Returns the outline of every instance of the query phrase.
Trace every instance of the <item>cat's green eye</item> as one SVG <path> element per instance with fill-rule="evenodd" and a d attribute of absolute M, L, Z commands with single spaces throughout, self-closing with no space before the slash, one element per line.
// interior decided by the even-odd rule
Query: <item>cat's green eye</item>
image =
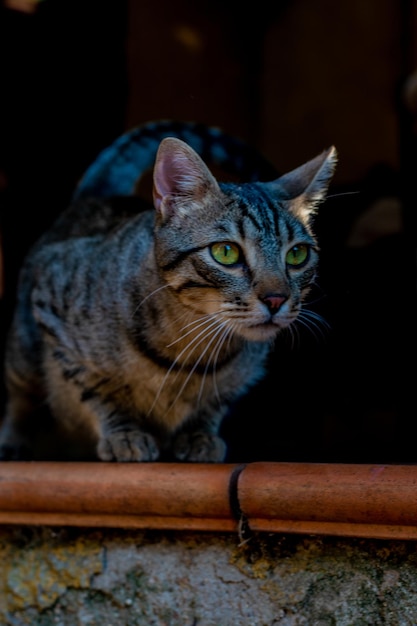
<path fill-rule="evenodd" d="M 286 264 L 294 267 L 299 266 L 305 263 L 309 256 L 309 246 L 305 244 L 299 244 L 294 246 L 287 252 L 286 257 Z"/>
<path fill-rule="evenodd" d="M 231 242 L 219 242 L 211 245 L 210 250 L 213 257 L 217 262 L 223 265 L 233 265 L 239 262 L 241 254 L 240 249 L 235 243 Z"/>

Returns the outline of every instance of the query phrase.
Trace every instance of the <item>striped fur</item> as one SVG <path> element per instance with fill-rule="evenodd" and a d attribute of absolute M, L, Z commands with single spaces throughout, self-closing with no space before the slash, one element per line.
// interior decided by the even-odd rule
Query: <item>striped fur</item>
<path fill-rule="evenodd" d="M 0 435 L 0 458 L 32 458 L 99 459 L 105 461 L 152 461 L 157 459 L 198 462 L 222 462 L 226 457 L 226 447 L 218 433 L 229 406 L 264 376 L 266 359 L 277 335 L 303 315 L 303 304 L 317 273 L 318 249 L 311 222 L 318 205 L 325 197 L 337 157 L 333 147 L 293 171 L 269 182 L 219 183 L 194 148 L 210 160 L 224 165 L 239 153 L 240 142 L 195 125 L 179 126 L 165 122 L 131 131 L 102 153 L 80 181 L 72 204 L 28 254 L 21 273 L 17 307 L 8 340 L 6 359 L 7 408 Z M 153 162 L 153 208 L 134 195 L 135 180 Z M 250 150 L 242 148 L 244 168 L 248 169 Z"/>

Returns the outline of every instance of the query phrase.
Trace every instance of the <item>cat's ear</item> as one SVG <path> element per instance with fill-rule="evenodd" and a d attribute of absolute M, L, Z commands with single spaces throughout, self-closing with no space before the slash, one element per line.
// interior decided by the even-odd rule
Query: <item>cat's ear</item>
<path fill-rule="evenodd" d="M 153 194 L 154 206 L 164 220 L 175 212 L 187 212 L 195 205 L 201 206 L 203 199 L 209 193 L 219 194 L 220 190 L 216 180 L 206 165 L 200 157 L 188 144 L 176 138 L 169 137 L 162 140 L 157 153 L 153 174 Z"/>
<path fill-rule="evenodd" d="M 331 147 L 299 167 L 285 174 L 270 184 L 277 189 L 280 194 L 284 194 L 285 199 L 289 200 L 289 209 L 295 213 L 299 218 L 308 219 L 314 213 L 318 205 L 325 199 L 327 191 L 337 163 L 337 149 L 333 146 Z"/>

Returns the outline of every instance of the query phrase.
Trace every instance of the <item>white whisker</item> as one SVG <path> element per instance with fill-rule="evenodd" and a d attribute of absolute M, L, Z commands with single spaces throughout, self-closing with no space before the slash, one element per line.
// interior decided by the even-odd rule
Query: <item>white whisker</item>
<path fill-rule="evenodd" d="M 184 354 L 192 347 L 191 350 L 184 360 L 179 370 L 176 374 L 174 380 L 175 380 L 194 351 L 204 340 L 206 338 L 216 331 L 216 327 L 218 323 L 218 319 L 212 319 L 212 315 L 203 321 L 208 325 L 204 329 L 197 334 L 181 351 L 176 357 L 174 361 L 172 362 L 163 379 L 153 402 L 148 412 L 148 417 L 155 406 L 170 375 L 173 369 Z"/>
<path fill-rule="evenodd" d="M 303 311 L 304 314 L 316 320 L 317 320 L 318 323 L 323 325 L 326 329 L 330 330 L 331 326 L 328 321 L 319 314 L 314 311 L 312 311 L 308 309 L 307 309 Z"/>
<path fill-rule="evenodd" d="M 215 333 L 206 346 L 198 358 L 193 365 L 192 369 L 190 371 L 172 403 L 169 405 L 168 411 L 172 409 L 178 400 L 189 381 L 192 375 L 209 348 L 220 332 L 222 332 L 227 322 L 222 322 L 217 329 L 210 331 Z M 194 350 L 196 346 L 192 349 Z"/>
<path fill-rule="evenodd" d="M 290 342 L 291 348 L 292 349 L 294 349 L 296 344 L 296 339 L 298 343 L 299 341 L 299 334 L 298 329 L 295 323 L 295 322 L 289 326 L 284 329 L 290 336 L 291 344 Z"/>
<path fill-rule="evenodd" d="M 145 297 L 142 300 L 133 311 L 132 317 L 135 315 L 140 308 L 146 301 L 157 293 L 169 287 L 171 285 L 167 284 L 156 289 Z"/>
<path fill-rule="evenodd" d="M 200 318 L 192 321 L 184 326 L 181 330 L 182 331 L 193 325 L 196 325 L 185 333 L 176 339 L 166 346 L 167 348 L 171 347 L 177 343 L 182 340 L 197 329 L 204 325 L 207 321 L 213 319 L 217 314 L 208 314 Z"/>
<path fill-rule="evenodd" d="M 198 402 L 200 402 L 201 397 L 210 362 L 212 361 L 213 380 L 213 384 L 214 392 L 218 400 L 219 404 L 221 403 L 220 395 L 218 389 L 216 377 L 216 366 L 219 355 L 225 341 L 229 336 L 229 347 L 233 332 L 234 328 L 228 324 L 224 329 L 223 333 L 219 338 L 217 344 L 210 357 L 206 365 L 201 384 L 198 398 Z"/>
<path fill-rule="evenodd" d="M 360 194 L 362 192 L 359 190 L 355 190 L 357 191 L 351 191 L 336 193 L 327 195 L 327 200 L 330 199 L 337 198 L 345 196 L 356 195 Z"/>
<path fill-rule="evenodd" d="M 320 315 L 307 309 L 303 309 L 300 313 L 299 317 L 297 319 L 298 322 L 310 331 L 318 341 L 320 336 L 322 339 L 326 339 L 326 335 L 324 329 L 328 330 L 330 326 Z"/>

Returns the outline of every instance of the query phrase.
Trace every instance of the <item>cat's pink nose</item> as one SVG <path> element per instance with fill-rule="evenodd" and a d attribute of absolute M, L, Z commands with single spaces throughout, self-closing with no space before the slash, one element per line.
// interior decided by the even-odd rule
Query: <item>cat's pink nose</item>
<path fill-rule="evenodd" d="M 287 299 L 287 297 L 283 295 L 279 294 L 275 295 L 273 295 L 267 296 L 262 299 L 264 303 L 268 306 L 269 312 L 270 310 L 271 314 L 275 314 L 279 310 L 282 305 Z"/>

